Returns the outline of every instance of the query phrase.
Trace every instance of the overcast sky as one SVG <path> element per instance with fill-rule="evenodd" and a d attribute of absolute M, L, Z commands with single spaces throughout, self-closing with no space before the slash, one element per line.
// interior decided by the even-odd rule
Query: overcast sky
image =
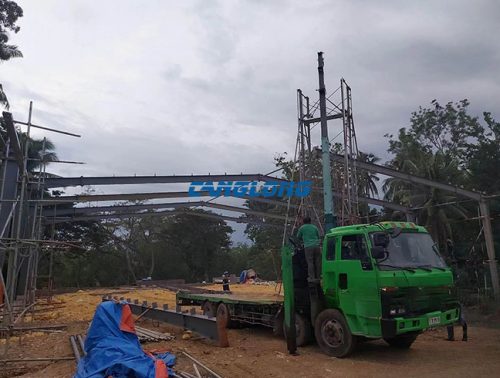
<path fill-rule="evenodd" d="M 296 89 L 301 88 L 314 99 L 317 95 L 317 51 L 324 51 L 327 90 L 333 91 L 343 76 L 352 87 L 355 123 L 360 149 L 386 158 L 387 141 L 384 135 L 407 125 L 411 112 L 435 98 L 444 103 L 469 98 L 474 112 L 490 111 L 500 119 L 500 21 L 500 1 L 324 1 L 238 0 L 160 1 L 17 0 L 24 10 L 20 32 L 11 39 L 23 52 L 24 58 L 2 63 L 0 77 L 16 119 L 27 120 L 29 99 L 34 101 L 33 122 L 82 134 L 82 139 L 44 133 L 54 140 L 60 159 L 86 161 L 86 165 L 52 165 L 50 171 L 67 176 L 150 174 L 265 173 L 273 169 L 273 156 L 286 151 L 293 154 L 296 131 Z M 330 125 L 330 135 L 338 134 L 340 123 Z"/>

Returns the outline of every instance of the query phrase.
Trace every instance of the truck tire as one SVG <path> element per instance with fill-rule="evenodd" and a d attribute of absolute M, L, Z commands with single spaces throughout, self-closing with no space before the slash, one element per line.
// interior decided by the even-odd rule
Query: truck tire
<path fill-rule="evenodd" d="M 295 313 L 296 337 L 296 345 L 299 347 L 304 346 L 310 343 L 312 339 L 312 329 L 310 321 L 302 315 L 298 313 Z M 286 339 L 286 326 L 283 320 L 283 334 Z"/>
<path fill-rule="evenodd" d="M 203 314 L 209 317 L 215 317 L 216 315 L 216 304 L 213 303 L 207 300 L 203 303 L 202 308 Z"/>
<path fill-rule="evenodd" d="M 228 306 L 224 303 L 220 302 L 217 306 L 216 315 L 217 322 L 219 322 L 225 326 L 227 328 L 233 328 L 234 325 L 232 324 L 229 310 Z"/>
<path fill-rule="evenodd" d="M 274 336 L 283 337 L 284 335 L 284 311 L 282 308 L 277 314 L 274 319 L 272 331 Z"/>
<path fill-rule="evenodd" d="M 317 317 L 315 323 L 315 337 L 319 346 L 324 353 L 330 356 L 341 358 L 348 356 L 355 348 L 357 344 L 357 337 L 352 334 L 345 318 L 340 311 L 333 309 L 325 309 Z"/>
<path fill-rule="evenodd" d="M 401 349 L 409 349 L 418 336 L 418 334 L 414 333 L 409 333 L 390 338 L 384 338 L 384 339 L 390 346 Z"/>

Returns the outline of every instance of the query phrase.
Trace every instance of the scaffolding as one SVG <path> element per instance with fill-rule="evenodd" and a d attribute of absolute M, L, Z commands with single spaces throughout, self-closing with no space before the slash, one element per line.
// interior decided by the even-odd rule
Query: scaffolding
<path fill-rule="evenodd" d="M 44 184 L 46 160 L 46 137 L 42 141 L 42 146 L 39 156 L 32 156 L 30 148 L 32 127 L 54 132 L 79 137 L 79 135 L 32 124 L 33 103 L 30 102 L 27 122 L 15 121 L 10 112 L 3 112 L 2 125 L 4 133 L 1 137 L 2 151 L 0 196 L 0 329 L 12 329 L 28 312 L 34 308 L 36 284 L 38 272 L 38 264 L 41 254 L 41 249 L 54 247 L 50 240 L 42 240 L 42 204 L 44 197 Z M 27 125 L 27 130 L 23 133 L 14 124 Z M 39 166 L 38 173 L 32 168 L 34 163 Z"/>
<path fill-rule="evenodd" d="M 359 198 L 358 173 L 356 168 L 356 164 L 359 154 L 354 125 L 352 106 L 352 96 L 350 87 L 343 78 L 340 81 L 341 94 L 343 133 L 343 139 L 344 171 L 341 182 L 342 192 L 342 216 L 343 224 L 355 224 L 359 222 Z"/>
<path fill-rule="evenodd" d="M 326 121 L 342 120 L 342 129 L 329 141 L 330 151 L 342 154 L 344 158 L 343 162 L 334 162 L 331 169 L 332 185 L 332 192 L 339 194 L 334 197 L 335 209 L 338 209 L 337 220 L 338 225 L 356 224 L 359 220 L 359 198 L 358 175 L 356 164 L 359 155 L 352 108 L 352 95 L 350 87 L 342 77 L 339 87 L 326 97 Z M 312 147 L 311 132 L 321 121 L 319 100 L 311 105 L 309 97 L 304 95 L 301 89 L 297 89 L 297 110 L 299 145 L 298 164 L 301 181 L 308 180 L 319 186 L 321 179 L 319 172 L 318 153 L 320 149 Z M 322 225 L 318 211 L 321 207 L 313 204 L 310 196 L 301 201 L 301 210 L 300 215 L 304 215 L 308 207 L 312 208 L 318 224 Z M 341 144 L 338 140 L 342 140 Z"/>
<path fill-rule="evenodd" d="M 52 263 L 54 250 L 78 246 L 75 242 L 54 240 L 56 225 L 60 223 L 110 219 L 115 220 L 133 217 L 156 216 L 166 217 L 184 213 L 191 208 L 207 208 L 253 215 L 256 219 L 251 219 L 208 213 L 188 212 L 192 215 L 242 223 L 253 223 L 265 226 L 270 225 L 258 219 L 266 217 L 284 220 L 282 216 L 264 213 L 246 208 L 233 206 L 212 202 L 215 197 L 207 201 L 188 201 L 173 203 L 158 203 L 128 206 L 103 206 L 76 208 L 73 204 L 84 201 L 101 201 L 124 199 L 149 199 L 191 197 L 189 192 L 131 193 L 95 196 L 72 196 L 54 197 L 47 194 L 50 188 L 70 187 L 94 185 L 157 184 L 189 183 L 195 181 L 267 181 L 280 182 L 285 181 L 278 178 L 260 174 L 186 175 L 160 176 L 56 177 L 46 174 L 46 138 L 42 142 L 42 148 L 38 156 L 34 156 L 30 149 L 32 127 L 48 131 L 76 137 L 81 135 L 32 124 L 33 103 L 30 103 L 28 122 L 15 121 L 10 112 L 2 112 L 2 127 L 7 137 L 1 135 L 0 201 L 0 330 L 12 329 L 13 325 L 34 307 L 36 297 L 37 279 L 42 278 L 38 273 L 38 267 L 43 251 L 47 250 L 50 260 L 48 278 L 49 296 L 53 285 L 52 278 Z M 282 203 L 268 198 L 258 198 L 253 200 L 276 204 Z M 38 172 L 33 171 L 31 162 L 36 162 L 39 166 Z M 23 133 L 16 125 L 27 125 L 27 130 Z M 80 162 L 63 161 L 51 161 L 59 163 L 84 164 Z M 46 230 L 46 236 L 44 226 L 51 226 L 52 230 Z M 205 191 L 198 196 L 209 196 Z M 160 209 L 170 209 L 166 211 L 157 211 Z M 239 196 L 243 199 L 250 199 L 244 196 Z"/>

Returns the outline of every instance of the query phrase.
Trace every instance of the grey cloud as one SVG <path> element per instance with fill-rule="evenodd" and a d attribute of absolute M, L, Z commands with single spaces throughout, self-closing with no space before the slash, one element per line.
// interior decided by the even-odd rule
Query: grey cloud
<path fill-rule="evenodd" d="M 264 172 L 273 168 L 273 155 L 286 151 L 293 156 L 296 128 L 295 90 L 300 87 L 314 102 L 317 97 L 317 51 L 324 50 L 327 88 L 330 94 L 338 86 L 340 77 L 344 76 L 353 89 L 354 113 L 359 147 L 387 159 L 385 135 L 408 125 L 411 112 L 435 98 L 444 103 L 469 97 L 473 112 L 490 111 L 500 119 L 500 79 L 496 72 L 500 66 L 499 3 L 492 1 L 346 2 L 316 1 L 216 1 L 155 2 L 111 1 L 98 6 L 87 2 L 54 0 L 47 5 L 27 0 L 23 4 L 25 12 L 22 28 L 15 41 L 25 53 L 25 58 L 2 65 L 2 82 L 9 81 L 6 87 L 16 116 L 26 119 L 28 99 L 35 99 L 35 118 L 39 123 L 80 133 L 84 136 L 79 140 L 51 134 L 62 159 L 87 161 L 85 166 L 52 166 L 56 173 L 67 175 L 149 174 L 244 172 Z M 46 38 L 63 52 L 55 56 L 47 49 Z M 331 123 L 331 137 L 340 131 L 340 123 Z M 319 144 L 319 132 L 314 129 L 314 143 Z"/>

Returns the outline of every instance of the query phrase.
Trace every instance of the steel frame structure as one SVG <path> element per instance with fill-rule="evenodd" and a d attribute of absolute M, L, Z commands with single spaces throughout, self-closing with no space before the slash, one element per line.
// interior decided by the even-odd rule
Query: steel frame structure
<path fill-rule="evenodd" d="M 80 135 L 32 124 L 32 102 L 30 105 L 27 122 L 16 121 L 9 112 L 3 112 L 3 119 L 8 139 L 2 141 L 4 145 L 0 175 L 0 285 L 5 288 L 5 302 L 2 320 L 4 325 L 12 321 L 12 309 L 14 305 L 28 307 L 34 302 L 41 244 L 50 245 L 51 240 L 41 240 L 42 222 L 52 223 L 100 219 L 117 219 L 127 217 L 164 216 L 186 213 L 186 209 L 204 207 L 225 211 L 236 212 L 287 221 L 286 217 L 234 206 L 208 201 L 161 203 L 65 208 L 60 206 L 74 203 L 128 200 L 175 199 L 191 197 L 187 192 L 129 193 L 67 196 L 44 198 L 44 189 L 62 187 L 92 185 L 161 184 L 184 183 L 199 181 L 264 181 L 285 182 L 286 180 L 261 174 L 187 175 L 157 176 L 88 177 L 46 177 L 44 158 L 40 159 L 40 170 L 37 176 L 27 171 L 30 130 L 36 128 L 75 137 Z M 357 222 L 361 202 L 387 207 L 406 213 L 409 220 L 412 216 L 412 209 L 382 200 L 360 196 L 358 191 L 357 174 L 359 169 L 399 178 L 415 184 L 426 185 L 472 199 L 479 202 L 493 289 L 496 298 L 500 298 L 500 292 L 487 197 L 480 193 L 410 175 L 382 166 L 359 161 L 357 143 L 353 117 L 351 88 L 342 77 L 338 88 L 327 96 L 324 80 L 322 53 L 318 53 L 319 100 L 311 105 L 308 97 L 297 89 L 298 153 L 300 181 L 312 179 L 311 163 L 316 153 L 311 141 L 311 131 L 317 124 L 321 125 L 323 169 L 323 177 L 334 178 L 333 183 L 325 182 L 326 187 L 332 189 L 324 191 L 325 208 L 323 212 L 328 227 L 337 223 L 334 207 L 340 210 L 339 225 Z M 313 212 L 319 224 L 323 223 L 310 198 L 303 199 L 296 205 L 280 200 L 265 198 L 250 198 L 244 195 L 244 199 L 297 209 L 303 216 L 306 211 Z M 265 222 L 217 214 L 189 212 L 194 215 L 229 221 L 270 225 Z M 342 120 L 342 129 L 332 140 L 328 138 L 328 121 Z M 331 141 L 343 134 L 342 155 L 331 152 Z M 15 124 L 27 126 L 26 139 L 20 140 Z M 8 261 L 7 277 L 3 276 L 2 271 L 7 257 Z M 209 192 L 200 192 L 196 198 L 211 196 Z M 338 199 L 335 207 L 333 198 Z M 333 162 L 333 170 L 328 167 Z M 171 209 L 164 212 L 158 209 Z"/>
<path fill-rule="evenodd" d="M 32 124 L 32 117 L 33 103 L 30 102 L 27 122 L 15 121 L 10 112 L 2 112 L 2 123 L 7 135 L 7 140 L 2 139 L 0 202 L 0 290 L 1 294 L 0 299 L 0 324 L 5 327 L 10 327 L 34 307 L 36 282 L 41 243 L 42 219 L 40 215 L 41 208 L 39 202 L 43 197 L 43 179 L 45 175 L 45 137 L 42 144 L 42 156 L 38 159 L 40 168 L 37 176 L 28 171 L 28 161 L 33 160 L 27 155 L 30 148 L 30 134 L 33 127 L 72 136 L 79 137 L 79 135 Z M 14 124 L 26 125 L 27 129 L 23 138 L 19 138 L 19 133 Z M 21 315 L 14 319 L 16 309 L 22 308 Z M 2 274 L 7 261 L 6 277 Z M 43 241 L 44 245 L 51 241 Z M 6 343 L 5 353 L 8 351 Z"/>
<path fill-rule="evenodd" d="M 342 166 L 332 165 L 323 163 L 323 177 L 326 177 L 328 182 L 324 182 L 325 188 L 330 188 L 336 193 L 334 198 L 325 195 L 324 200 L 333 204 L 325 204 L 325 208 L 331 208 L 334 222 L 340 225 L 359 223 L 359 206 L 360 198 L 358 190 L 356 162 L 359 155 L 353 118 L 351 89 L 344 79 L 340 78 L 340 86 L 327 97 L 324 83 L 323 62 L 321 57 L 319 62 L 320 80 L 320 99 L 311 106 L 309 97 L 304 95 L 301 89 L 297 89 L 297 109 L 299 144 L 299 171 L 301 180 L 312 180 L 312 173 L 309 168 L 314 155 L 311 139 L 311 129 L 320 122 L 322 139 L 321 152 L 328 160 L 328 155 L 331 151 L 331 142 L 339 136 L 343 135 L 342 151 L 343 155 Z M 328 132 L 327 121 L 342 120 L 342 130 L 332 140 L 328 140 Z M 316 214 L 319 226 L 323 223 Z M 316 116 L 319 110 L 320 116 Z M 339 214 L 335 214 L 335 208 Z"/>

